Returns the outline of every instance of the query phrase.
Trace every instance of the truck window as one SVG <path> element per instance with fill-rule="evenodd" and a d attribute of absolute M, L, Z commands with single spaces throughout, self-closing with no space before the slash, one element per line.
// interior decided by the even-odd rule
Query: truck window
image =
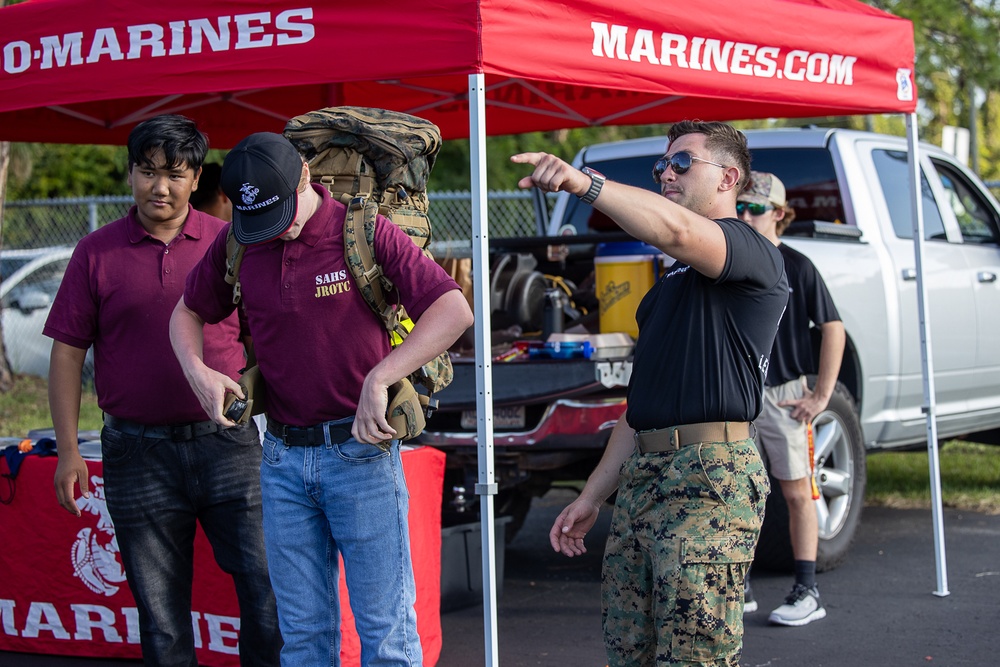
<path fill-rule="evenodd" d="M 913 239 L 913 227 L 907 158 L 905 151 L 881 150 L 873 150 L 872 155 L 882 189 L 896 236 L 902 239 Z M 921 200 L 924 222 L 924 236 L 926 240 L 947 240 L 944 224 L 925 175 L 921 169 Z"/>
<path fill-rule="evenodd" d="M 958 222 L 961 234 L 965 243 L 997 243 L 999 238 L 998 233 L 998 223 L 996 215 L 981 193 L 973 187 L 961 173 L 943 162 L 932 160 L 949 200 L 950 205 Z"/>
<path fill-rule="evenodd" d="M 775 173 L 785 186 L 788 203 L 795 209 L 796 219 L 800 221 L 813 220 L 842 224 L 847 223 L 831 153 L 824 148 L 770 148 L 752 150 L 752 170 Z"/>
<path fill-rule="evenodd" d="M 659 194 L 659 188 L 652 179 L 652 166 L 661 155 L 652 156 L 641 156 L 602 161 L 587 162 L 586 166 L 590 166 L 606 176 L 609 180 L 646 189 Z M 605 215 L 575 197 L 571 197 L 568 203 L 564 220 L 573 225 L 579 234 L 622 231 L 620 227 Z"/>
<path fill-rule="evenodd" d="M 752 150 L 752 169 L 774 173 L 785 183 L 789 204 L 795 208 L 797 220 L 815 220 L 839 223 L 846 221 L 831 154 L 824 148 L 806 149 L 775 148 Z M 604 174 L 611 180 L 635 186 L 659 193 L 659 187 L 652 179 L 651 173 L 653 164 L 660 154 L 601 161 L 588 161 L 587 165 Z M 572 197 L 567 206 L 565 219 L 582 234 L 621 230 L 615 223 L 599 212 Z"/>

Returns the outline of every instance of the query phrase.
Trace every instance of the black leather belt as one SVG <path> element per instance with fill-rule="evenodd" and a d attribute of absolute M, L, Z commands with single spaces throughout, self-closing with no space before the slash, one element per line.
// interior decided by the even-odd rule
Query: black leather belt
<path fill-rule="evenodd" d="M 104 424 L 110 428 L 132 436 L 169 440 L 177 442 L 191 440 L 198 437 L 219 432 L 228 428 L 210 420 L 201 422 L 171 425 L 146 425 L 104 414 Z"/>
<path fill-rule="evenodd" d="M 341 444 L 353 437 L 351 431 L 351 423 L 332 425 L 334 424 L 322 424 L 309 427 L 296 427 L 283 424 L 267 417 L 267 430 L 273 435 L 283 440 L 287 446 L 318 446 L 326 444 L 326 434 L 328 431 L 331 444 Z"/>

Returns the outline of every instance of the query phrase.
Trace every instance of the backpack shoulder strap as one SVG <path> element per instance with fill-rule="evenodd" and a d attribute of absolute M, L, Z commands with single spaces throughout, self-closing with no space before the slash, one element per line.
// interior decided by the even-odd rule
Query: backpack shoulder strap
<path fill-rule="evenodd" d="M 400 322 L 407 319 L 401 304 L 390 304 L 385 295 L 393 289 L 393 284 L 384 274 L 383 270 L 376 258 L 374 236 L 378 204 L 364 197 L 355 197 L 348 206 L 345 218 L 344 236 L 345 240 L 345 256 L 350 272 L 364 299 L 382 322 L 384 327 L 391 337 L 394 332 L 402 339 L 408 332 Z"/>
<path fill-rule="evenodd" d="M 225 278 L 227 283 L 233 285 L 233 305 L 239 305 L 241 298 L 241 287 L 239 279 L 239 274 L 246 247 L 238 242 L 235 238 L 232 225 L 227 232 L 226 246 L 227 268 Z M 253 343 L 245 348 L 247 357 L 246 364 L 241 373 L 257 365 Z"/>
<path fill-rule="evenodd" d="M 233 303 L 238 304 L 241 299 L 241 288 L 239 278 L 239 273 L 246 247 L 238 242 L 235 238 L 232 226 L 231 225 L 227 234 L 226 245 L 227 267 L 225 279 L 227 283 L 233 286 Z"/>

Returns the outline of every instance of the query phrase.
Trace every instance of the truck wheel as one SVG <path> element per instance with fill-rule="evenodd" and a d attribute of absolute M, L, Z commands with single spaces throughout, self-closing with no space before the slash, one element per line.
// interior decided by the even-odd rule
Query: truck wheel
<path fill-rule="evenodd" d="M 820 497 L 816 504 L 819 526 L 817 570 L 821 572 L 833 569 L 845 560 L 860 524 L 866 485 L 866 453 L 855 402 L 844 386 L 838 383 L 827 408 L 814 419 L 813 425 L 817 482 L 820 490 Z M 772 491 L 767 500 L 764 522 L 753 565 L 761 569 L 787 571 L 793 569 L 794 561 L 789 536 L 788 511 L 777 480 L 771 477 Z"/>

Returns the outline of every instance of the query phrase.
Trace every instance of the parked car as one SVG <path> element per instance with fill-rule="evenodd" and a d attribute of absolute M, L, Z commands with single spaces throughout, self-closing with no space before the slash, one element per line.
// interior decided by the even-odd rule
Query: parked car
<path fill-rule="evenodd" d="M 0 325 L 3 331 L 4 347 L 13 372 L 48 378 L 51 341 L 41 333 L 73 251 L 71 247 L 60 247 L 29 249 L 14 249 L 0 251 Z M 88 379 L 93 377 L 92 352 L 88 352 L 83 378 Z"/>

